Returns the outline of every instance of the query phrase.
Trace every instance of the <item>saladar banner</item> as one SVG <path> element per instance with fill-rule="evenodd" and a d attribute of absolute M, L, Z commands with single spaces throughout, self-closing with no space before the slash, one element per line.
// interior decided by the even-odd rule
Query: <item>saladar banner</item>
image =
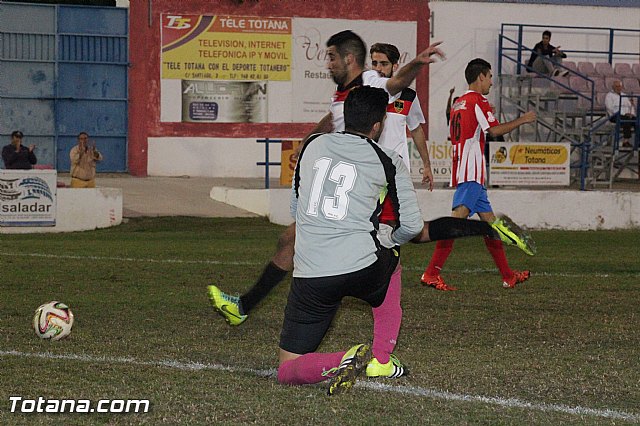
<path fill-rule="evenodd" d="M 53 170 L 1 170 L 0 175 L 0 226 L 55 226 L 56 220 L 56 202 L 57 172 Z"/>
<path fill-rule="evenodd" d="M 493 142 L 489 143 L 490 151 L 490 185 L 521 186 L 568 186 L 570 182 L 570 143 L 516 143 Z"/>

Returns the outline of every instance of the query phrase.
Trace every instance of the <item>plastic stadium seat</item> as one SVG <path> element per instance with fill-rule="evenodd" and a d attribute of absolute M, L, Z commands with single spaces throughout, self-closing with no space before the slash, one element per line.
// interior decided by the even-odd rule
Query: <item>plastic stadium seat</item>
<path fill-rule="evenodd" d="M 632 65 L 632 71 L 634 76 L 638 78 L 640 78 L 640 63 L 636 63 Z"/>
<path fill-rule="evenodd" d="M 604 93 L 597 93 L 594 105 L 594 110 L 604 110 L 606 109 L 605 104 L 605 98 L 607 94 L 606 92 Z"/>
<path fill-rule="evenodd" d="M 576 72 L 577 72 L 577 66 L 575 62 L 573 61 L 569 61 L 563 60 L 562 65 L 564 66 L 571 71 Z"/>
<path fill-rule="evenodd" d="M 588 76 L 592 76 L 597 75 L 594 64 L 590 62 L 578 62 L 578 71 L 583 74 Z"/>
<path fill-rule="evenodd" d="M 531 88 L 538 92 L 543 93 L 547 90 L 549 89 L 550 82 L 549 80 L 545 78 L 533 77 L 531 80 Z"/>
<path fill-rule="evenodd" d="M 603 77 L 593 77 L 592 79 L 594 80 L 595 88 L 596 93 L 607 93 L 609 90 L 605 84 L 605 78 Z"/>
<path fill-rule="evenodd" d="M 595 64 L 595 68 L 596 72 L 599 76 L 605 77 L 609 77 L 614 75 L 614 69 L 610 63 L 606 62 L 600 62 Z"/>
<path fill-rule="evenodd" d="M 623 88 L 626 93 L 636 94 L 640 94 L 640 82 L 637 78 L 633 77 L 628 77 L 623 79 L 622 80 Z"/>
<path fill-rule="evenodd" d="M 581 92 L 586 92 L 591 90 L 590 86 L 587 81 L 583 78 L 578 76 L 570 76 L 569 79 L 569 85 L 573 90 Z"/>
<path fill-rule="evenodd" d="M 557 93 L 571 93 L 573 92 L 569 89 L 559 85 L 555 82 L 563 84 L 565 86 L 570 86 L 569 81 L 569 77 L 565 77 L 559 76 L 555 77 L 555 81 L 552 83 L 551 90 Z"/>
<path fill-rule="evenodd" d="M 614 71 L 615 75 L 621 78 L 628 77 L 632 77 L 633 75 L 631 64 L 627 63 L 617 63 L 614 67 Z"/>

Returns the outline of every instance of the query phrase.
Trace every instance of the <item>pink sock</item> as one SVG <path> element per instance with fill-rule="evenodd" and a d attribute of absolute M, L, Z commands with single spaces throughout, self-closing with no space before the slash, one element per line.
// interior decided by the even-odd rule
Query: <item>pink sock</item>
<path fill-rule="evenodd" d="M 323 376 L 322 373 L 338 366 L 346 352 L 337 352 L 333 353 L 309 353 L 292 360 L 287 361 L 281 364 L 278 370 L 278 381 L 283 384 L 297 385 L 317 383 L 327 379 L 331 376 Z"/>
<path fill-rule="evenodd" d="M 389 356 L 394 350 L 399 332 L 402 318 L 402 309 L 400 304 L 401 294 L 401 274 L 402 268 L 399 264 L 392 275 L 384 302 L 379 307 L 373 308 L 374 330 L 374 335 L 372 351 L 374 356 L 380 363 L 385 364 L 389 361 Z"/>

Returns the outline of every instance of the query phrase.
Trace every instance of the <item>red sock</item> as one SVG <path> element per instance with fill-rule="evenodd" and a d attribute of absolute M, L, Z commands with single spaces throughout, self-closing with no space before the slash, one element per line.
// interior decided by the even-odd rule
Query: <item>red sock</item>
<path fill-rule="evenodd" d="M 486 246 L 492 257 L 502 276 L 503 280 L 507 280 L 513 277 L 513 272 L 510 268 L 507 261 L 503 246 L 502 241 L 492 239 L 486 236 L 484 239 Z"/>
<path fill-rule="evenodd" d="M 439 275 L 441 270 L 445 263 L 453 248 L 454 240 L 440 240 L 436 242 L 436 247 L 433 254 L 429 264 L 425 270 L 426 274 L 430 276 L 434 276 Z"/>
<path fill-rule="evenodd" d="M 373 308 L 374 330 L 374 335 L 372 349 L 373 355 L 381 364 L 385 364 L 389 362 L 389 356 L 394 350 L 399 332 L 402 318 L 402 309 L 400 304 L 401 294 L 401 273 L 402 269 L 399 264 L 391 277 L 390 282 L 384 302 L 378 308 Z"/>
<path fill-rule="evenodd" d="M 317 383 L 327 379 L 331 376 L 323 376 L 322 373 L 338 366 L 346 352 L 336 352 L 334 353 L 310 353 L 303 355 L 298 358 L 284 362 L 279 366 L 278 373 L 278 381 L 283 384 L 297 385 Z"/>

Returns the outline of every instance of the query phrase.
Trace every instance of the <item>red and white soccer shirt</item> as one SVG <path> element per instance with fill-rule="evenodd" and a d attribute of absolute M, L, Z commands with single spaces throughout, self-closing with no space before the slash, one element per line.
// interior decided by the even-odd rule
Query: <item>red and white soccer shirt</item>
<path fill-rule="evenodd" d="M 411 132 L 421 124 L 426 122 L 415 91 L 410 88 L 405 88 L 396 100 L 388 104 L 386 118 L 381 136 L 379 137 L 378 145 L 391 149 L 400 155 L 409 171 L 410 169 L 410 162 L 406 132 L 407 126 Z"/>
<path fill-rule="evenodd" d="M 480 93 L 473 91 L 468 91 L 455 102 L 451 108 L 450 134 L 453 147 L 453 159 L 451 179 L 451 186 L 456 187 L 459 183 L 470 182 L 477 182 L 484 186 L 486 172 L 484 152 L 485 144 L 485 130 L 500 124 L 492 113 L 489 101 Z"/>
<path fill-rule="evenodd" d="M 345 131 L 344 114 L 344 102 L 348 94 L 353 88 L 361 86 L 368 86 L 386 89 L 388 78 L 380 76 L 377 71 L 371 70 L 363 72 L 346 86 L 339 85 L 334 93 L 330 107 L 330 111 L 332 115 L 333 125 L 333 132 Z M 390 96 L 389 102 L 391 103 L 398 99 L 400 94 Z"/>

